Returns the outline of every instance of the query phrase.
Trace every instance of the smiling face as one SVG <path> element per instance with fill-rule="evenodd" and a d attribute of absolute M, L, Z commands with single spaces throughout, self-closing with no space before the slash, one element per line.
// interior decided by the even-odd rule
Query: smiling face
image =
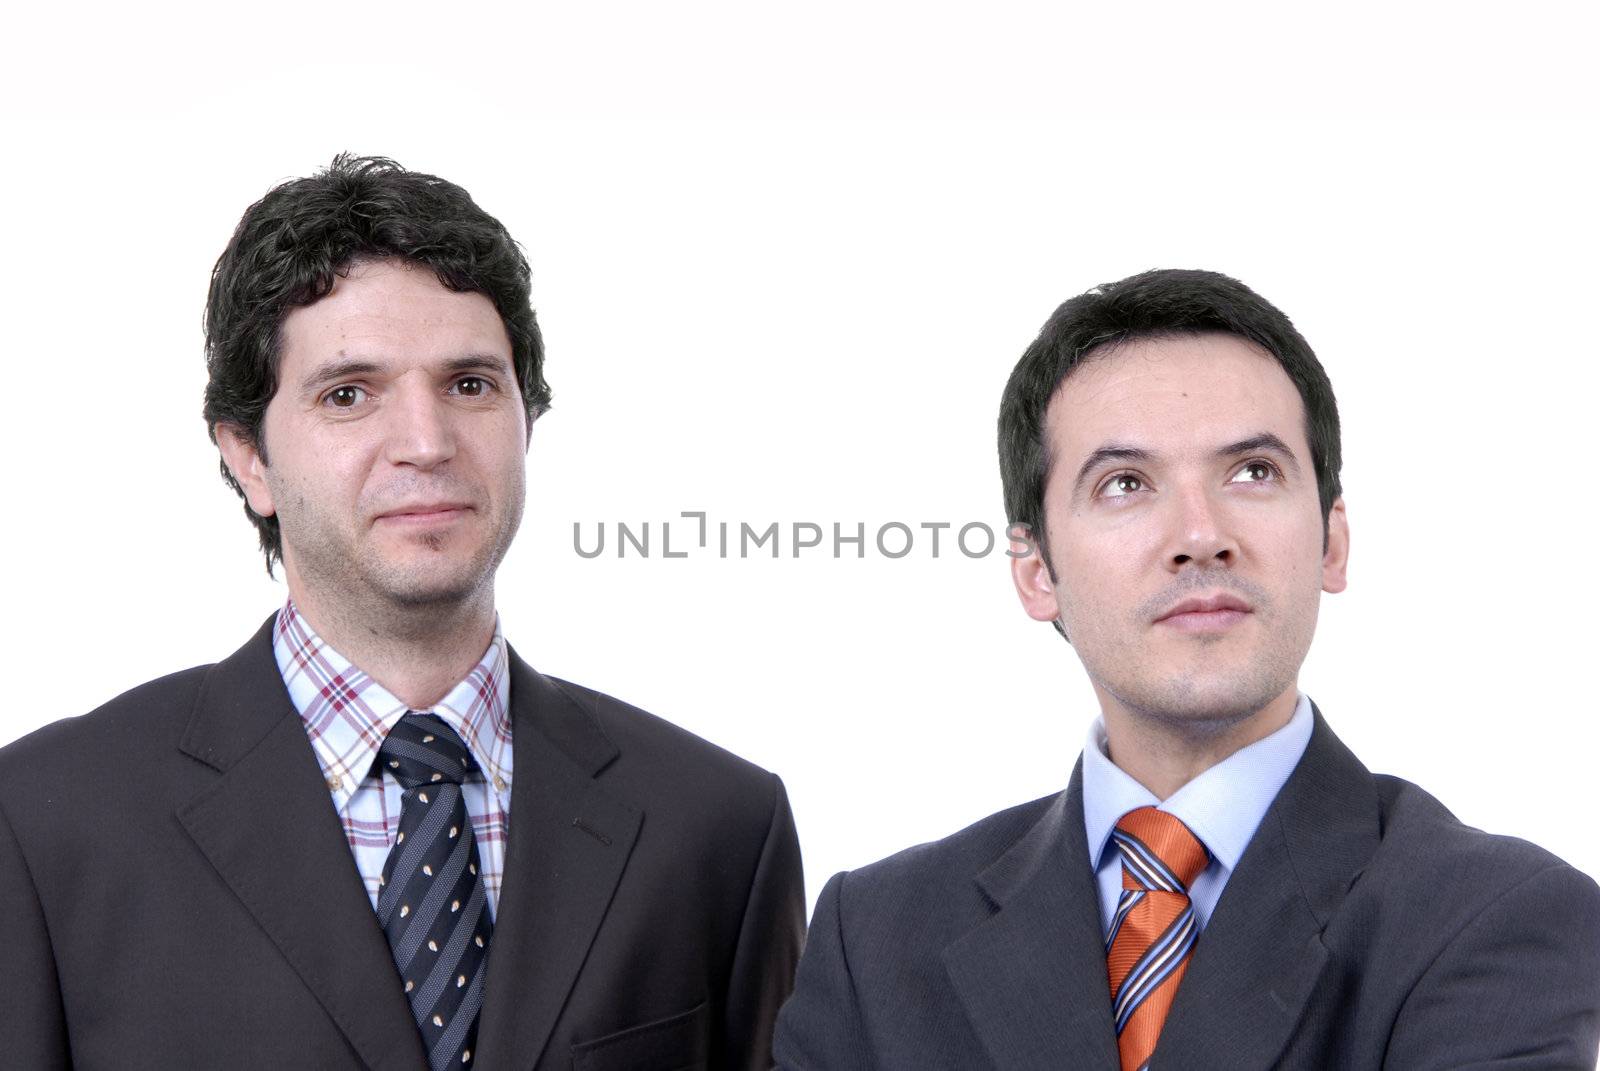
<path fill-rule="evenodd" d="M 1312 639 L 1321 591 L 1342 591 L 1348 540 L 1343 501 L 1336 501 L 1329 520 L 1327 547 L 1300 395 L 1279 364 L 1262 350 L 1233 335 L 1209 334 L 1136 341 L 1093 354 L 1058 387 L 1045 416 L 1051 465 L 1043 497 L 1051 572 L 1036 554 L 1013 562 L 1013 576 L 1026 610 L 1038 620 L 1060 620 L 1093 683 L 1108 721 L 1132 718 L 1193 733 L 1226 728 L 1271 706 L 1287 715 L 1293 705 L 1297 674 Z"/>
<path fill-rule="evenodd" d="M 483 294 L 449 291 L 428 268 L 387 260 L 355 264 L 325 298 L 290 312 L 282 324 L 277 390 L 266 411 L 259 452 L 228 427 L 219 427 L 219 443 L 254 512 L 280 520 L 286 577 L 296 602 L 315 604 L 357 616 L 492 597 L 492 578 L 521 521 L 528 426 L 511 359 L 511 344 L 497 311 Z"/>

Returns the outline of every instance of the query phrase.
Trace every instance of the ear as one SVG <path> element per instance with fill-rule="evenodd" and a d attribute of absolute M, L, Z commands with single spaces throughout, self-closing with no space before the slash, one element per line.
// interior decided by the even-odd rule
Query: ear
<path fill-rule="evenodd" d="M 258 446 L 252 442 L 236 424 L 219 423 L 213 428 L 218 446 L 228 470 L 243 489 L 250 508 L 260 517 L 272 516 L 275 512 L 275 504 L 265 477 L 266 463 Z"/>
<path fill-rule="evenodd" d="M 1036 621 L 1053 622 L 1059 618 L 1060 612 L 1054 589 L 1054 583 L 1044 557 L 1044 548 L 1038 546 L 1027 526 L 1018 523 L 1010 526 L 1007 531 L 1012 579 L 1025 612 Z"/>
<path fill-rule="evenodd" d="M 1339 593 L 1347 587 L 1346 571 L 1349 549 L 1349 533 L 1346 509 L 1341 496 L 1333 502 L 1329 513 L 1327 529 L 1327 544 L 1322 563 L 1323 580 L 1322 591 L 1329 593 Z"/>

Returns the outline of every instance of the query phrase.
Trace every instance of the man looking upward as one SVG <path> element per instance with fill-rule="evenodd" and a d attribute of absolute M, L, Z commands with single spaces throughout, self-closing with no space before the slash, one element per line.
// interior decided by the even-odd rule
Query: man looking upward
<path fill-rule="evenodd" d="M 289 600 L 229 659 L 150 682 L 82 718 L 52 725 L 0 751 L 0 991 L 7 1066 L 320 1068 L 720 1066 L 766 1067 L 775 1010 L 788 990 L 804 924 L 795 827 L 779 779 L 656 718 L 594 691 L 538 674 L 507 645 L 496 615 L 494 577 L 521 521 L 530 426 L 550 402 L 527 262 L 504 228 L 455 185 L 384 160 L 339 157 L 325 173 L 281 185 L 246 212 L 214 271 L 207 310 L 206 421 L 271 567 L 282 562 Z"/>
<path fill-rule="evenodd" d="M 1319 361 L 1283 314 L 1239 282 L 1210 272 L 1153 271 L 1098 288 L 1062 304 L 1015 368 L 1001 401 L 1000 458 L 1008 514 L 1028 538 L 1011 571 L 1026 613 L 1063 631 L 1091 679 L 1101 712 L 1065 792 L 988 817 L 964 831 L 831 880 L 820 895 L 794 995 L 779 1017 L 776 1059 L 790 1069 L 911 1068 L 1091 1069 L 1592 1067 L 1600 1037 L 1600 888 L 1539 847 L 1466 828 L 1418 787 L 1364 769 L 1297 685 L 1323 593 L 1344 589 L 1350 535 L 1339 483 L 1339 426 L 1333 393 Z"/>

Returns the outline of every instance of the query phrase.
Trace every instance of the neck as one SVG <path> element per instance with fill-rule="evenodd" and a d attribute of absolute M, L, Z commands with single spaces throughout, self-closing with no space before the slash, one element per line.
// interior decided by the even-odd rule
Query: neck
<path fill-rule="evenodd" d="M 464 601 L 413 607 L 386 607 L 375 614 L 336 599 L 322 598 L 312 589 L 301 589 L 290 576 L 290 590 L 297 612 L 305 617 L 319 636 L 411 709 L 424 710 L 438 703 L 481 659 L 494 634 L 495 621 L 492 583 Z"/>
<path fill-rule="evenodd" d="M 1191 721 L 1133 709 L 1102 690 L 1100 697 L 1109 754 L 1115 764 L 1161 800 L 1167 799 L 1191 780 L 1239 750 L 1279 730 L 1290 722 L 1298 701 L 1298 688 L 1294 685 L 1255 711 L 1241 712 L 1239 717 L 1221 720 Z"/>

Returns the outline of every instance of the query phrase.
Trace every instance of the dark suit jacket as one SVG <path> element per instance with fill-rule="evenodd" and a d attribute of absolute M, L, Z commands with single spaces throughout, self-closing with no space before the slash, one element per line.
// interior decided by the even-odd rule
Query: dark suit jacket
<path fill-rule="evenodd" d="M 56 723 L 0 750 L 0 1066 L 22 1068 L 423 1068 L 425 1056 L 388 950 L 305 733 L 281 682 L 271 648 L 270 622 L 230 659 L 147 683 L 87 716 Z M 504 879 L 487 971 L 475 1067 L 611 1069 L 769 1066 L 771 1020 L 789 990 L 803 932 L 804 904 L 797 836 L 779 779 L 663 721 L 600 694 L 538 674 L 512 653 L 510 671 L 515 771 Z"/>
<path fill-rule="evenodd" d="M 1264 818 L 1199 939 L 1150 1065 L 1152 1070 L 1291 1068 L 1593 1068 L 1600 1039 L 1600 891 L 1592 880 L 1535 846 L 1462 826 L 1434 799 L 1404 781 L 1370 774 L 1318 716 L 1307 751 Z M 775 1051 L 780 1067 L 795 1069 L 1116 1069 L 1118 1065 L 1099 907 L 1085 839 L 1079 771 L 1064 793 L 992 816 L 956 835 L 830 880 L 819 899 L 793 997 L 780 1014 Z"/>

